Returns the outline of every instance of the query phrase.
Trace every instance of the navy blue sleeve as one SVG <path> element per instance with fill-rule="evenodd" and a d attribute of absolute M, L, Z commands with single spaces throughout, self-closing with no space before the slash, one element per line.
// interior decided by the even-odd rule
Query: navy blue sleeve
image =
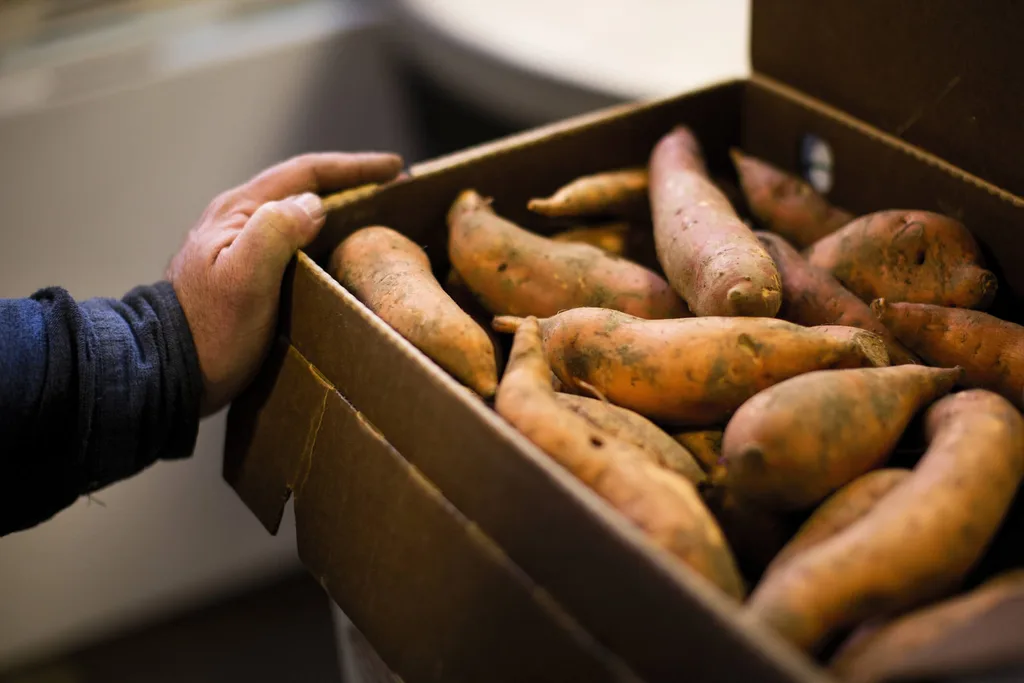
<path fill-rule="evenodd" d="M 95 299 L 77 304 L 63 288 L 47 288 L 26 299 L 0 300 L 0 535 L 34 526 L 72 504 L 79 497 L 139 472 L 157 460 L 190 456 L 197 436 L 202 385 L 198 360 L 187 322 L 170 283 L 136 288 L 120 300 Z"/>

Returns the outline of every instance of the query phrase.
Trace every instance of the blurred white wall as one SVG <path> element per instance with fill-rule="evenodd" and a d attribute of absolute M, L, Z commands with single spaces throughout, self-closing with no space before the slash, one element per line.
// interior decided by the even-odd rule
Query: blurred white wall
<path fill-rule="evenodd" d="M 150 24 L 0 56 L 0 297 L 26 296 L 39 287 L 59 283 L 77 297 L 119 296 L 135 284 L 157 281 L 185 234 L 213 196 L 286 156 L 313 149 L 392 149 L 412 155 L 412 144 L 396 82 L 379 47 L 376 22 L 344 0 L 314 1 L 211 25 L 185 21 Z M 297 565 L 292 522 L 286 518 L 280 538 L 270 537 L 222 480 L 220 471 L 224 421 L 222 414 L 204 422 L 195 456 L 185 462 L 159 464 L 132 480 L 101 492 L 35 529 L 0 539 L 0 671 L 47 652 L 88 642 L 166 610 L 184 608 L 221 590 L 239 588 Z"/>
<path fill-rule="evenodd" d="M 605 106 L 614 101 L 662 97 L 749 74 L 750 0 L 372 0 L 389 10 L 404 31 L 410 51 L 433 77 L 474 104 L 501 117 L 529 124 L 541 123 Z"/>

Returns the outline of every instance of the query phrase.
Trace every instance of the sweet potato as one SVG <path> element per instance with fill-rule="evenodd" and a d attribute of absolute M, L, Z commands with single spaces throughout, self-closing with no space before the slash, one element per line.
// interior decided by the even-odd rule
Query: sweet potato
<path fill-rule="evenodd" d="M 866 302 L 879 298 L 901 301 L 970 308 L 986 308 L 997 292 L 996 276 L 983 268 L 983 257 L 972 235 L 962 223 L 946 216 L 924 211 L 889 210 L 862 216 L 836 232 L 814 243 L 807 251 L 807 258 L 812 264 L 830 271 L 845 287 Z"/>
<path fill-rule="evenodd" d="M 685 299 L 691 311 L 698 316 L 775 316 L 781 304 L 781 283 L 774 262 L 748 227 L 741 221 L 727 198 L 708 177 L 698 141 L 687 128 L 681 126 L 674 129 L 657 143 L 649 159 L 650 197 L 656 249 L 661 266 L 671 284 Z"/>
<path fill-rule="evenodd" d="M 877 683 L 889 679 L 887 674 L 915 654 L 940 642 L 977 616 L 1008 600 L 1021 600 L 1024 596 L 1024 571 L 1016 570 L 997 576 L 974 590 L 901 616 L 883 624 L 868 624 L 858 629 L 846 641 L 830 662 L 830 669 L 840 678 L 851 683 Z"/>
<path fill-rule="evenodd" d="M 873 302 L 871 308 L 881 321 L 896 337 L 930 364 L 940 366 L 960 365 L 965 371 L 964 384 L 969 387 L 984 388 L 997 392 L 1024 411 L 1024 327 L 1005 321 L 983 312 L 923 304 L 891 303 L 883 299 Z"/>
<path fill-rule="evenodd" d="M 760 231 L 755 233 L 776 264 L 782 281 L 782 303 L 778 316 L 783 319 L 806 326 L 837 325 L 860 328 L 878 335 L 885 345 L 889 359 L 895 365 L 918 362 L 913 355 L 895 339 L 889 331 L 872 313 L 868 305 L 842 286 L 829 272 L 809 263 L 787 242 L 780 236 Z"/>
<path fill-rule="evenodd" d="M 814 329 L 841 341 L 848 341 L 862 349 L 862 358 L 854 358 L 849 365 L 837 366 L 850 368 L 863 367 L 887 367 L 890 363 L 889 355 L 884 342 L 879 335 L 860 328 L 841 325 L 817 325 Z"/>
<path fill-rule="evenodd" d="M 673 435 L 674 439 L 687 449 L 697 460 L 701 465 L 705 472 L 709 472 L 717 466 L 721 454 L 722 430 L 713 429 L 711 430 L 702 430 L 681 432 Z"/>
<path fill-rule="evenodd" d="M 733 148 L 730 152 L 748 207 L 755 218 L 769 230 L 801 248 L 806 247 L 855 219 L 853 215 L 832 205 L 805 181 L 757 158 L 743 154 L 740 150 Z"/>
<path fill-rule="evenodd" d="M 806 509 L 869 470 L 879 466 L 891 454 L 907 425 L 920 409 L 952 389 L 962 370 L 907 365 L 903 366 L 813 372 L 785 381 L 751 398 L 738 409 L 724 431 L 722 456 L 726 486 L 741 496 L 773 509 L 790 510 Z"/>
<path fill-rule="evenodd" d="M 769 573 L 777 569 L 795 556 L 844 530 L 867 514 L 879 500 L 910 475 L 910 470 L 902 468 L 887 468 L 873 471 L 860 476 L 841 488 L 823 502 L 801 526 L 796 533 L 774 558 L 765 573 Z"/>
<path fill-rule="evenodd" d="M 504 371 L 504 348 L 499 336 L 493 329 L 490 324 L 492 317 L 490 313 L 464 284 L 455 270 L 449 270 L 444 289 L 457 305 L 477 323 L 488 335 L 491 340 L 494 351 L 497 374 L 499 378 Z"/>
<path fill-rule="evenodd" d="M 627 260 L 616 258 L 591 245 L 575 243 L 562 243 L 531 233 L 496 215 L 487 201 L 471 189 L 461 193 L 448 214 L 449 234 L 449 254 L 452 265 L 469 288 L 491 313 L 502 314 L 547 316 L 562 310 L 582 306 L 599 306 L 620 310 L 645 318 L 675 318 L 689 315 L 686 307 L 664 279 L 653 272 Z"/>
<path fill-rule="evenodd" d="M 632 226 L 624 221 L 602 225 L 575 228 L 563 231 L 552 235 L 551 239 L 557 242 L 566 242 L 588 244 L 599 248 L 611 255 L 622 257 L 626 256 L 627 247 Z"/>
<path fill-rule="evenodd" d="M 329 270 L 338 281 L 385 322 L 456 378 L 485 398 L 493 397 L 497 384 L 496 352 L 489 334 L 455 303 L 433 276 L 428 257 L 418 245 L 399 233 L 387 227 L 373 226 L 356 231 L 337 246 L 330 258 Z"/>
<path fill-rule="evenodd" d="M 655 249 L 653 232 L 649 218 L 645 221 L 618 222 L 571 228 L 552 235 L 551 239 L 558 242 L 573 242 L 593 245 L 613 256 L 624 258 L 656 272 L 660 268 Z"/>
<path fill-rule="evenodd" d="M 648 174 L 646 169 L 637 168 L 612 171 L 580 177 L 557 190 L 553 195 L 547 198 L 533 198 L 528 203 L 528 209 L 539 214 L 552 217 L 577 217 L 606 215 L 621 216 L 635 216 L 646 211 L 648 195 Z"/>
<path fill-rule="evenodd" d="M 880 500 L 868 514 L 840 533 L 798 555 L 763 579 L 746 605 L 746 617 L 771 628 L 799 647 L 810 649 L 837 630 L 871 618 L 887 615 L 944 595 L 958 584 L 981 556 L 1001 524 L 1024 474 L 1024 419 L 1010 403 L 993 392 L 974 389 L 944 397 L 927 411 L 924 426 L 930 446 L 910 476 Z M 912 371 L 916 366 L 902 366 L 889 370 Z"/>
<path fill-rule="evenodd" d="M 599 393 L 611 402 L 657 420 L 685 426 L 714 426 L 724 423 L 730 414 L 751 396 L 773 384 L 812 370 L 867 363 L 862 347 L 852 342 L 840 340 L 815 328 L 806 328 L 776 319 L 711 317 L 650 321 L 607 309 L 578 307 L 541 321 L 547 358 L 556 376 L 574 393 Z M 521 319 L 498 316 L 492 325 L 499 332 L 513 331 Z"/>
<path fill-rule="evenodd" d="M 696 485 L 704 483 L 707 478 L 697 461 L 684 447 L 656 425 L 637 413 L 614 405 L 606 401 L 571 394 L 559 393 L 555 397 L 561 405 L 583 417 L 592 424 L 616 437 L 641 448 L 650 454 L 654 461 L 684 477 Z"/>
<path fill-rule="evenodd" d="M 732 554 L 718 525 L 703 503 L 695 486 L 682 477 L 659 466 L 643 450 L 604 431 L 560 403 L 551 387 L 538 321 L 527 317 L 516 332 L 506 372 L 499 386 L 495 404 L 497 412 L 527 438 L 642 529 L 653 543 L 674 555 L 735 598 L 742 598 L 745 591 Z"/>
<path fill-rule="evenodd" d="M 620 222 L 602 225 L 588 226 L 569 229 L 552 235 L 550 239 L 559 242 L 565 242 L 587 244 L 597 247 L 611 255 L 628 258 L 627 251 L 632 229 L 630 223 Z M 446 281 L 446 289 L 461 306 L 462 302 L 455 292 L 459 292 L 465 296 L 472 298 L 472 294 L 455 269 L 449 269 Z M 481 306 L 474 298 L 476 305 Z"/>
<path fill-rule="evenodd" d="M 792 533 L 791 525 L 783 518 L 737 497 L 723 487 L 706 484 L 703 489 L 704 499 L 719 523 L 746 577 L 757 577 L 785 543 Z M 720 469 L 718 462 L 721 452 L 722 430 L 702 430 L 677 433 L 673 437 L 696 457 L 706 472 L 713 475 Z"/>

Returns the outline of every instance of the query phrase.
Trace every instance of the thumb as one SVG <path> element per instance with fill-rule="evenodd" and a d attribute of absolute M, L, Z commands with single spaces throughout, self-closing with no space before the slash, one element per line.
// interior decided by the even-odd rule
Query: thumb
<path fill-rule="evenodd" d="M 287 265 L 298 249 L 309 244 L 316 236 L 324 223 L 325 212 L 321 199 L 315 194 L 308 193 L 263 204 L 250 218 L 232 245 L 232 261 L 267 284 L 278 285 Z"/>

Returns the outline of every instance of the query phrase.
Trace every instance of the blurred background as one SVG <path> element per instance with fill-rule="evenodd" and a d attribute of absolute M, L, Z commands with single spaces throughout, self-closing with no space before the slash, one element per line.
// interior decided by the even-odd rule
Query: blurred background
<path fill-rule="evenodd" d="M 121 0 L 0 0 L 0 297 L 21 297 L 51 283 L 67 287 L 75 297 L 119 296 L 136 284 L 157 281 L 189 228 L 213 196 L 275 162 L 299 152 L 327 149 L 388 149 L 403 153 L 409 164 L 611 103 L 656 97 L 747 74 L 748 0 Z M 193 459 L 156 465 L 139 477 L 87 498 L 36 529 L 0 539 L 0 683 L 354 680 L 350 663 L 338 653 L 363 646 L 344 634 L 347 624 L 298 564 L 290 512 L 278 537 L 269 536 L 220 478 L 224 414 L 205 421 Z"/>

